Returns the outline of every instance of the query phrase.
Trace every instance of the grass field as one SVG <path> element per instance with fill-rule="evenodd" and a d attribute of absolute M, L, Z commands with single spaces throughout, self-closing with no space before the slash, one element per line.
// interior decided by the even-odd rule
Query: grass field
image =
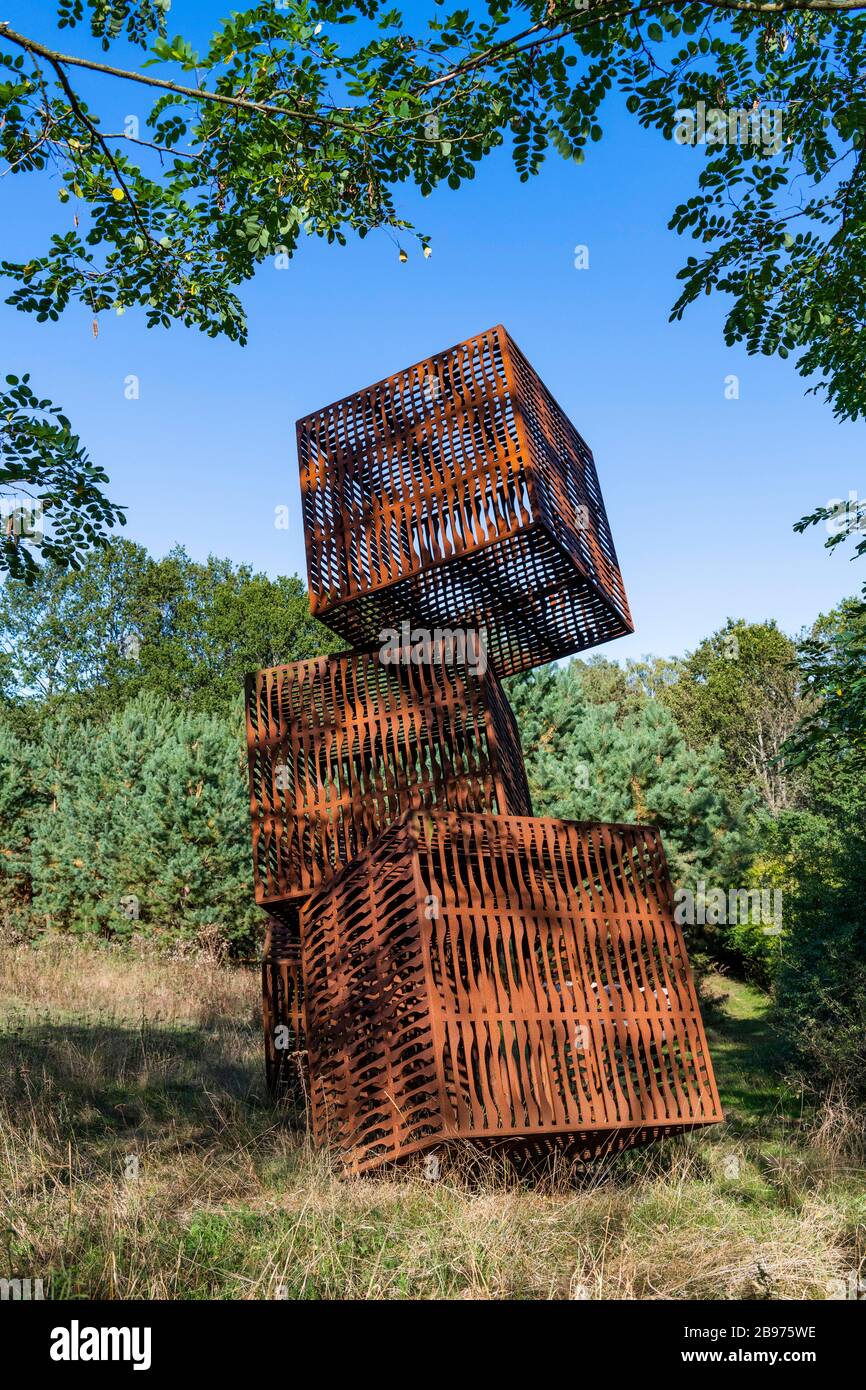
<path fill-rule="evenodd" d="M 707 1020 L 728 1121 L 725 1126 L 611 1160 L 577 1174 L 561 1170 L 531 1182 L 466 1151 L 456 1154 L 438 1182 L 426 1182 L 420 1165 L 380 1178 L 345 1180 L 268 1101 L 262 1081 L 259 972 L 95 949 L 57 938 L 41 945 L 0 948 L 0 1276 L 42 1278 L 53 1297 L 202 1298 L 826 1298 L 837 1280 L 866 1274 L 866 1183 L 850 1146 L 844 1114 L 808 1112 L 795 1088 L 779 1081 L 779 1054 L 762 996 L 747 986 L 712 976 L 705 986 Z"/>

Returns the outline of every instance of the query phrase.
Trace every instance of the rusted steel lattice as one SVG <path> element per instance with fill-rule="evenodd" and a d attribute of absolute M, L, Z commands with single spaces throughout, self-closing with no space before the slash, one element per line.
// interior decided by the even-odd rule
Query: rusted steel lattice
<path fill-rule="evenodd" d="M 419 627 L 487 630 L 491 662 L 501 678 L 615 638 L 633 630 L 628 606 L 591 451 L 501 325 L 427 359 L 299 421 L 297 430 L 311 610 L 354 646 L 378 643 L 380 631 L 408 622 Z"/>
<path fill-rule="evenodd" d="M 718 1121 L 723 1117 L 681 932 L 673 920 L 672 897 L 661 840 L 654 828 L 436 812 L 406 814 L 309 899 L 301 915 L 315 1141 L 334 1143 L 351 1169 L 360 1171 L 457 1137 L 533 1147 L 544 1136 L 582 1156 Z"/>
<path fill-rule="evenodd" d="M 516 723 L 497 678 L 468 652 L 444 645 L 430 650 L 431 661 L 416 665 L 407 646 L 390 653 L 399 659 L 384 661 L 378 651 L 352 651 L 261 671 L 247 679 L 247 723 L 256 901 L 279 916 L 283 905 L 301 901 L 335 870 L 347 863 L 402 812 L 414 804 L 529 815 L 531 808 Z"/>
<path fill-rule="evenodd" d="M 275 1094 L 310 1097 L 314 1139 L 332 1143 L 358 1172 L 456 1138 L 531 1149 L 559 1145 L 582 1158 L 721 1119 L 718 1096 L 659 838 L 654 829 L 533 819 L 516 724 L 498 679 L 629 632 L 631 620 L 591 453 L 501 326 L 432 357 L 299 422 L 298 437 L 311 609 L 358 649 L 260 672 L 246 683 L 256 899 L 271 914 L 262 972 L 267 1076 Z"/>
<path fill-rule="evenodd" d="M 305 1102 L 308 1086 L 305 1019 L 304 1014 L 300 940 L 297 924 L 269 918 L 262 959 L 262 987 L 266 1082 L 271 1093 L 281 1098 L 289 1097 L 302 1106 Z"/>

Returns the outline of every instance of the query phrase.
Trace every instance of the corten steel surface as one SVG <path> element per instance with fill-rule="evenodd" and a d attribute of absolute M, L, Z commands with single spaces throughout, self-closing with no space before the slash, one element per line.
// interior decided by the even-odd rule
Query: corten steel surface
<path fill-rule="evenodd" d="M 383 663 L 377 650 L 343 653 L 261 671 L 247 679 L 247 723 L 256 901 L 279 916 L 282 903 L 299 902 L 412 804 L 528 815 L 532 814 L 516 723 L 501 686 L 490 669 L 476 676 L 472 657 L 444 646 L 434 653 L 443 660 L 418 665 Z"/>
<path fill-rule="evenodd" d="M 334 1145 L 356 1172 L 456 1137 L 535 1148 L 543 1137 L 583 1157 L 723 1119 L 682 933 L 674 921 L 672 896 L 662 844 L 654 828 L 436 812 L 406 814 L 307 902 L 301 914 L 314 1138 Z"/>
<path fill-rule="evenodd" d="M 630 614 L 591 451 L 501 325 L 431 357 L 298 421 L 297 433 L 311 609 L 356 647 L 379 641 L 379 632 L 404 620 L 423 628 L 486 628 L 492 664 L 502 677 L 616 638 L 632 630 Z"/>
<path fill-rule="evenodd" d="M 305 1103 L 308 1081 L 300 943 L 297 923 L 291 925 L 270 918 L 268 923 L 262 959 L 262 982 L 266 1080 L 269 1091 L 278 1098 L 290 1097 L 300 1105 Z"/>

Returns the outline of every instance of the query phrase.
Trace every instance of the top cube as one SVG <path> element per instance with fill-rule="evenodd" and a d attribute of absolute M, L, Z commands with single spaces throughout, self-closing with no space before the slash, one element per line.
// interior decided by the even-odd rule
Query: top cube
<path fill-rule="evenodd" d="M 619 637 L 634 630 L 591 452 L 502 325 L 498 326 L 299 420 L 297 431 L 311 610 L 354 646 L 374 644 L 406 623 L 421 632 L 460 628 L 485 634 L 487 655 L 499 676 L 510 675 Z"/>

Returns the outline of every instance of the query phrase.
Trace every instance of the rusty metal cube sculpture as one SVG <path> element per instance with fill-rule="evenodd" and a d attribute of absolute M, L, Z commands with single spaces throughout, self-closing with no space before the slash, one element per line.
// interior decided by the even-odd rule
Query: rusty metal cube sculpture
<path fill-rule="evenodd" d="M 430 661 L 416 665 L 410 648 L 397 648 L 385 662 L 378 651 L 352 651 L 260 671 L 247 679 L 247 724 L 256 901 L 274 916 L 290 915 L 309 893 L 412 805 L 529 815 L 531 808 L 516 723 L 498 679 L 467 653 L 444 644 L 429 650 Z"/>
<path fill-rule="evenodd" d="M 722 1114 L 682 933 L 674 919 L 672 894 L 659 834 L 651 828 L 432 811 L 405 815 L 309 899 L 301 915 L 314 1139 L 334 1144 L 351 1170 L 363 1171 L 434 1145 L 461 1138 L 511 1145 L 562 1144 L 581 1157 L 721 1120 Z"/>
<path fill-rule="evenodd" d="M 266 1083 L 270 1092 L 279 1099 L 291 1099 L 299 1107 L 305 1104 L 309 1083 L 300 942 L 297 921 L 279 921 L 271 917 L 268 921 L 262 959 L 262 988 Z"/>
<path fill-rule="evenodd" d="M 370 644 L 405 622 L 427 631 L 457 628 L 486 632 L 492 665 L 504 677 L 632 632 L 631 618 L 591 451 L 503 327 L 498 326 L 299 420 L 297 432 L 311 611 L 356 647 Z"/>

